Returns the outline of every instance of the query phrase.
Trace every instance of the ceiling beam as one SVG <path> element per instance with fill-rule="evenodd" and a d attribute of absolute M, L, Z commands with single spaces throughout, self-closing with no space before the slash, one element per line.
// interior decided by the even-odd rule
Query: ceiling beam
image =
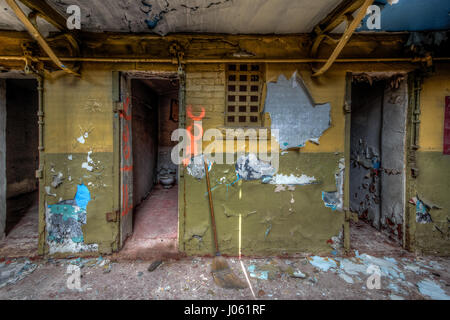
<path fill-rule="evenodd" d="M 314 28 L 314 32 L 316 35 L 311 50 L 311 56 L 316 56 L 319 47 L 321 43 L 325 38 L 329 37 L 328 33 L 332 31 L 344 21 L 347 23 L 346 29 L 331 55 L 325 64 L 318 70 L 313 73 L 314 77 L 320 76 L 328 70 L 337 58 L 355 30 L 364 18 L 367 12 L 368 7 L 372 4 L 374 0 L 357 0 L 355 1 L 345 0 L 336 8 L 320 23 Z M 353 15 L 359 8 L 359 11 L 355 18 Z"/>
<path fill-rule="evenodd" d="M 34 25 L 28 18 L 27 16 L 18 5 L 14 0 L 6 0 L 6 2 L 10 7 L 16 15 L 18 19 L 22 22 L 24 26 L 32 37 L 35 39 L 50 58 L 58 67 L 68 73 L 75 75 L 80 75 L 64 65 L 54 52 L 50 47 L 44 38 L 39 31 Z"/>
<path fill-rule="evenodd" d="M 58 11 L 50 5 L 44 0 L 20 0 L 22 3 L 37 13 L 51 24 L 61 31 L 68 31 L 67 27 L 66 18 Z"/>
<path fill-rule="evenodd" d="M 346 16 L 353 13 L 363 5 L 364 0 L 344 0 L 332 11 L 321 21 L 314 27 L 313 31 L 318 35 L 330 32 L 346 20 Z"/>

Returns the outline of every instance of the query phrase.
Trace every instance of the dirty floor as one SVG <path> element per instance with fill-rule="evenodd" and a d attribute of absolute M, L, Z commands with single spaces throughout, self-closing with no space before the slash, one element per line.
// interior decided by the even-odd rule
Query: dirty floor
<path fill-rule="evenodd" d="M 11 258 L 15 257 L 32 256 L 37 255 L 38 237 L 38 222 L 39 218 L 38 209 L 38 195 L 36 191 L 33 195 L 34 199 L 31 206 L 22 208 L 20 207 L 16 209 L 15 216 L 17 217 L 16 221 L 11 221 L 11 227 L 6 230 L 6 237 L 0 241 L 0 257 L 4 257 L 6 256 Z M 13 203 L 17 206 L 19 204 Z"/>
<path fill-rule="evenodd" d="M 178 227 L 178 189 L 176 185 L 171 188 L 166 189 L 159 184 L 157 184 L 146 199 L 134 210 L 133 234 L 127 239 L 123 248 L 119 253 L 115 254 L 115 259 L 149 259 L 149 257 L 170 258 L 178 257 L 177 237 Z"/>
<path fill-rule="evenodd" d="M 450 299 L 450 258 L 415 255 L 402 249 L 396 242 L 361 221 L 351 225 L 351 254 L 343 256 L 339 247 L 329 257 L 304 254 L 288 258 L 226 258 L 235 275 L 251 286 L 241 290 L 222 289 L 216 286 L 210 273 L 211 257 L 183 257 L 177 253 L 176 234 L 168 230 L 165 237 L 151 236 L 143 237 L 145 230 L 152 230 L 152 226 L 146 224 L 144 215 L 137 218 L 142 224 L 127 242 L 124 249 L 114 255 L 102 257 L 74 257 L 70 259 L 46 259 L 25 255 L 21 258 L 0 256 L 0 299 L 134 299 L 182 299 L 207 300 L 211 299 L 286 300 L 326 299 L 333 300 L 350 299 L 367 300 Z M 172 206 L 173 191 L 161 189 L 153 193 L 150 198 L 160 196 L 160 210 Z M 142 212 L 152 215 L 151 204 L 149 200 L 142 204 Z M 163 261 L 156 268 L 149 272 L 149 266 L 156 261 Z"/>
<path fill-rule="evenodd" d="M 22 260 L 6 260 L 0 263 L 0 299 L 189 299 L 295 299 L 450 299 L 450 260 L 441 258 L 423 258 L 414 259 L 389 257 L 377 258 L 360 253 L 356 253 L 359 257 L 345 258 L 334 257 L 324 258 L 312 256 L 287 259 L 270 258 L 266 259 L 241 259 L 256 297 L 249 288 L 238 290 L 223 289 L 216 286 L 210 274 L 211 259 L 198 257 L 164 262 L 153 271 L 147 271 L 151 262 L 139 261 L 110 262 L 107 258 L 94 258 L 30 261 Z M 370 263 L 380 270 L 380 287 L 371 289 L 367 288 L 367 280 L 373 273 L 367 273 Z M 67 282 L 71 275 L 67 270 L 73 270 L 73 265 L 80 267 L 80 288 L 69 289 Z M 229 265 L 239 277 L 245 281 L 241 263 L 238 258 L 228 258 Z"/>

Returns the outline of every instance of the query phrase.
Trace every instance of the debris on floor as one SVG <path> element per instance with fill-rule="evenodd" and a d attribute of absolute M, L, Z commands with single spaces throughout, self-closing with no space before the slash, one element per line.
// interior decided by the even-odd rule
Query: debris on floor
<path fill-rule="evenodd" d="M 444 290 L 434 281 L 429 279 L 424 279 L 417 284 L 419 290 L 421 294 L 428 296 L 432 299 L 437 300 L 450 300 L 450 296 L 446 294 Z"/>
<path fill-rule="evenodd" d="M 315 267 L 323 271 L 328 271 L 328 269 L 332 268 L 336 268 L 337 266 L 336 262 L 332 258 L 316 256 L 311 256 L 313 257 L 308 257 L 309 262 Z"/>
<path fill-rule="evenodd" d="M 37 267 L 37 265 L 32 263 L 28 260 L 20 261 L 11 261 L 9 260 L 0 264 L 0 288 L 1 288 L 9 284 L 14 284 L 19 281 L 23 279 L 28 275 L 32 273 Z"/>
<path fill-rule="evenodd" d="M 139 260 L 116 261 L 112 263 L 107 257 L 91 258 L 43 259 L 30 262 L 25 260 L 5 260 L 0 265 L 0 284 L 7 282 L 11 284 L 0 289 L 0 299 L 175 299 L 259 299 L 360 299 L 381 300 L 450 299 L 450 291 L 448 285 L 450 278 L 450 262 L 449 258 L 386 255 L 376 256 L 366 253 L 355 252 L 355 256 L 307 256 L 283 258 L 228 258 L 230 269 L 239 279 L 246 279 L 244 269 L 247 274 L 250 285 L 246 285 L 242 290 L 228 290 L 215 285 L 211 272 L 211 258 L 203 257 L 195 257 L 172 260 L 164 260 L 164 270 L 161 269 L 160 259 L 151 261 Z M 81 289 L 73 290 L 67 286 L 68 274 L 67 269 L 74 266 L 79 266 Z M 373 270 L 378 270 L 380 277 L 380 286 L 368 286 L 368 280 L 374 275 Z M 9 277 L 4 272 L 6 267 L 13 271 Z M 156 266 L 153 272 L 148 272 Z"/>
<path fill-rule="evenodd" d="M 152 272 L 158 268 L 162 263 L 162 261 L 160 260 L 155 260 L 157 261 L 153 261 L 149 266 L 147 270 L 150 272 Z"/>

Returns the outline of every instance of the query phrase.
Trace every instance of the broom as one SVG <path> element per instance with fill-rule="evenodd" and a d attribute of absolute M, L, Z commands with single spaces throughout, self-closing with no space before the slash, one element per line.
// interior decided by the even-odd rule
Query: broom
<path fill-rule="evenodd" d="M 217 285 L 223 288 L 232 289 L 242 289 L 248 286 L 236 276 L 230 268 L 227 262 L 221 255 L 218 246 L 217 234 L 215 220 L 211 190 L 209 177 L 208 168 L 206 157 L 204 157 L 204 162 L 209 200 L 212 227 L 214 236 L 215 248 L 216 251 L 215 256 L 212 262 L 211 271 L 214 281 Z"/>

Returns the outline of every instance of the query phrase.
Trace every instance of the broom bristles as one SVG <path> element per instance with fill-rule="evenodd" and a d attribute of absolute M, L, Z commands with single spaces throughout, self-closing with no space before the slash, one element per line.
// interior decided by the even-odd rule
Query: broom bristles
<path fill-rule="evenodd" d="M 223 288 L 232 289 L 242 289 L 247 287 L 247 284 L 238 278 L 232 271 L 229 266 L 227 262 L 224 258 L 220 256 L 216 256 L 213 260 L 211 268 L 211 272 L 214 280 L 217 285 Z"/>
<path fill-rule="evenodd" d="M 221 256 L 217 256 L 213 258 L 212 265 L 211 267 L 212 271 L 219 271 L 225 269 L 229 269 L 229 266 L 226 260 Z"/>

